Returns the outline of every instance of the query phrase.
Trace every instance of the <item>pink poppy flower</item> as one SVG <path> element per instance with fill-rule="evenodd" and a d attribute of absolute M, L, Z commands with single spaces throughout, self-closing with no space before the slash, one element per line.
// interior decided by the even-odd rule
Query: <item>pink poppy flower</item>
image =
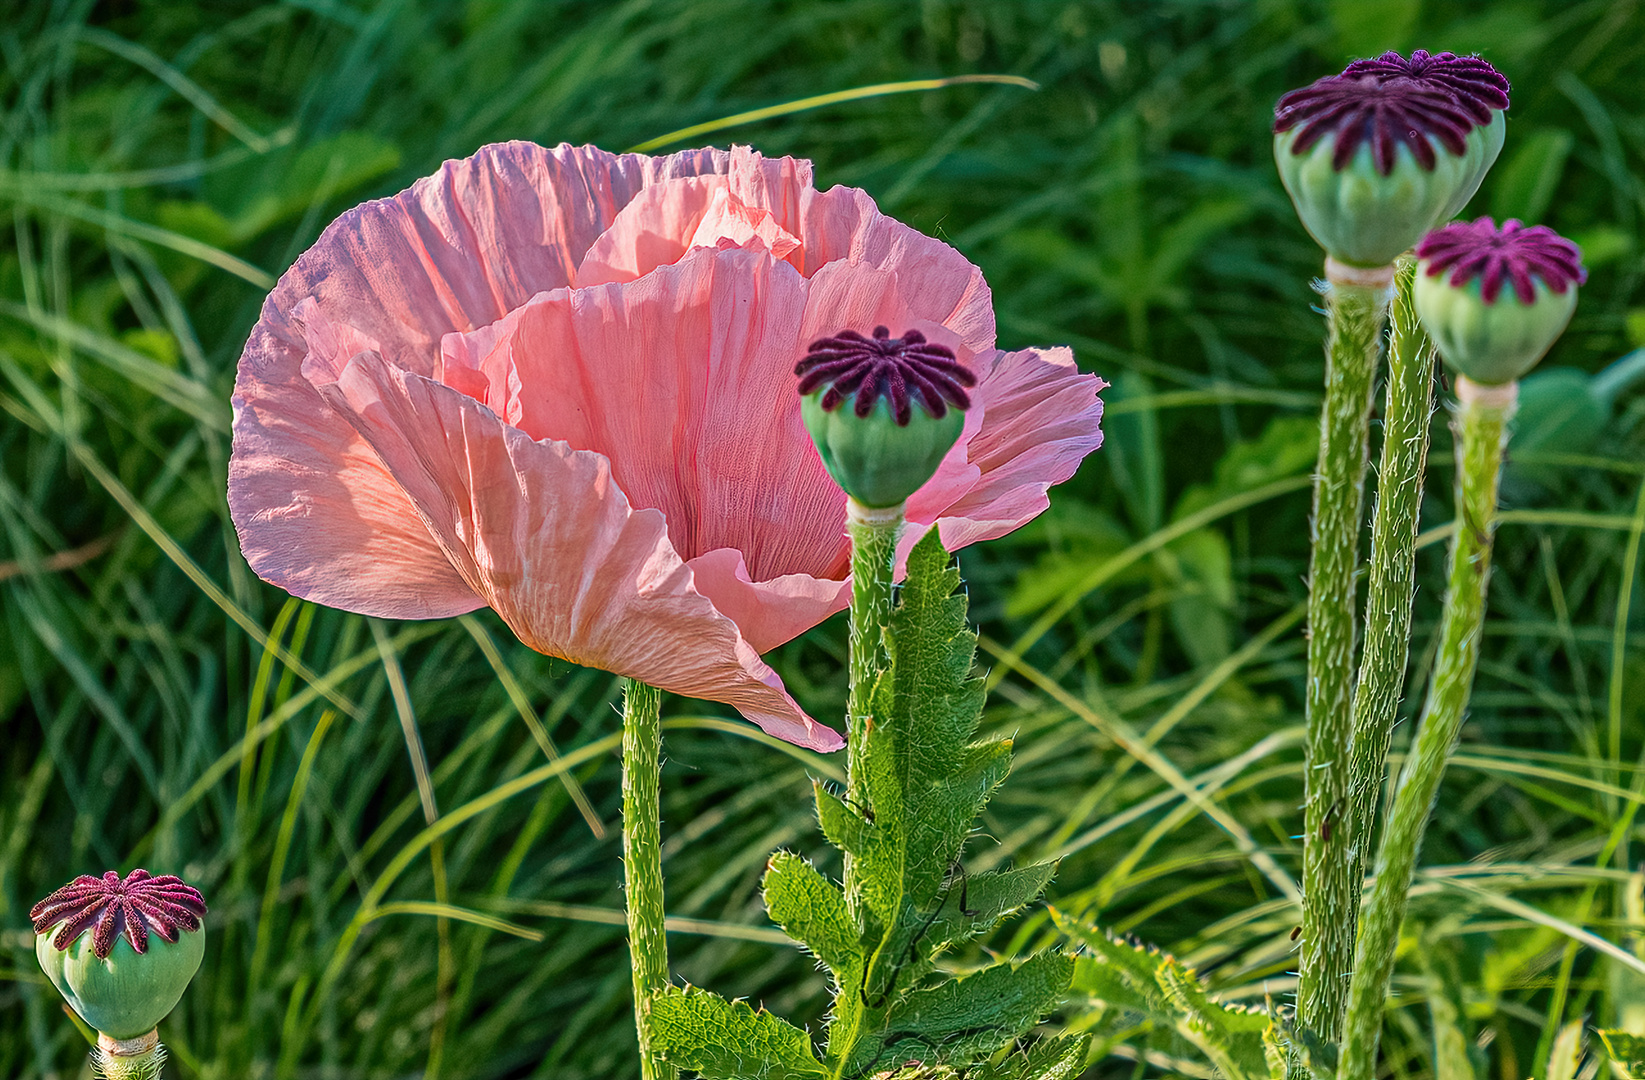
<path fill-rule="evenodd" d="M 348 211 L 281 277 L 247 343 L 236 380 L 229 502 L 245 556 L 257 574 L 305 599 L 370 615 L 396 619 L 449 617 L 490 605 L 531 648 L 694 697 L 729 703 L 773 735 L 822 750 L 840 746 L 838 735 L 805 715 L 759 655 L 849 605 L 843 502 L 801 426 L 793 366 L 810 341 L 849 328 L 917 329 L 953 350 L 980 378 L 963 437 L 907 510 L 916 532 L 935 524 L 951 549 L 1012 531 L 1048 506 L 1046 492 L 1101 443 L 1099 378 L 1078 373 L 1068 349 L 997 351 L 989 291 L 979 271 L 954 250 L 883 215 L 861 190 L 814 190 L 809 162 L 706 149 L 659 158 L 515 143 L 488 146 L 393 197 Z"/>

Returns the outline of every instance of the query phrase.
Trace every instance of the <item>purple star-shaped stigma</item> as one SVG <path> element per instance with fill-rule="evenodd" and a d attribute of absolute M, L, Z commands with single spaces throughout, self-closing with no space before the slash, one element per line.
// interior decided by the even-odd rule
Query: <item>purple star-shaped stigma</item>
<path fill-rule="evenodd" d="M 1452 286 L 1461 286 L 1477 276 L 1481 278 L 1481 298 L 1488 304 L 1495 302 L 1505 281 L 1511 282 L 1519 302 L 1529 304 L 1536 298 L 1532 278 L 1539 276 L 1551 290 L 1562 295 L 1572 284 L 1585 284 L 1586 276 L 1578 246 L 1545 226 L 1525 226 L 1515 218 L 1505 221 L 1499 230 L 1490 217 L 1481 217 L 1470 223 L 1456 222 L 1429 233 L 1415 248 L 1418 258 L 1427 262 L 1427 274 L 1434 277 L 1449 269 Z"/>
<path fill-rule="evenodd" d="M 62 923 L 51 944 L 60 951 L 68 949 L 88 928 L 93 931 L 93 949 L 98 959 L 107 959 L 122 933 L 138 954 L 146 953 L 151 929 L 169 944 L 177 942 L 180 931 L 197 931 L 207 910 L 200 892 L 173 875 L 152 876 L 144 869 L 134 869 L 124 880 L 112 869 L 99 877 L 83 874 L 35 905 L 29 913 L 37 936 Z"/>
<path fill-rule="evenodd" d="M 1275 108 L 1274 132 L 1280 133 L 1300 128 L 1291 152 L 1304 154 L 1326 135 L 1336 133 L 1331 163 L 1338 171 L 1346 166 L 1361 143 L 1369 143 L 1377 170 L 1384 176 L 1392 172 L 1399 144 L 1407 145 L 1422 168 L 1431 170 L 1436 162 L 1430 136 L 1454 154 L 1463 154 L 1468 133 L 1491 122 L 1492 111 L 1508 108 L 1509 81 L 1483 59 L 1417 50 L 1408 59 L 1393 51 L 1372 59 L 1354 61 L 1340 75 L 1327 77 L 1281 96 Z"/>
<path fill-rule="evenodd" d="M 949 404 L 963 411 L 971 404 L 965 389 L 976 385 L 976 377 L 958 361 L 950 348 L 928 341 L 921 332 L 912 329 L 893 339 L 885 326 L 875 327 L 872 338 L 850 329 L 812 343 L 805 357 L 796 364 L 795 374 L 801 376 L 799 391 L 804 396 L 826 385 L 820 404 L 824 411 L 832 411 L 854 393 L 856 397 L 855 414 L 866 418 L 882 395 L 888 398 L 898 426 L 906 426 L 911 420 L 911 401 L 917 398 L 933 418 L 945 417 Z"/>

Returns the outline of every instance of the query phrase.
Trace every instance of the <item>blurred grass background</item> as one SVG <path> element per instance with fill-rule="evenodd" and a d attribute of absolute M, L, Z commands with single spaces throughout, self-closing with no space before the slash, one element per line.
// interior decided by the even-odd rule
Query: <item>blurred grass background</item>
<path fill-rule="evenodd" d="M 1506 150 L 1469 211 L 1547 223 L 1581 242 L 1592 274 L 1573 325 L 1545 364 L 1570 370 L 1522 420 L 1474 709 L 1429 837 L 1389 1023 L 1385 1070 L 1394 1077 L 1542 1077 L 1554 1034 L 1571 1019 L 1645 1031 L 1645 904 L 1631 855 L 1645 775 L 1645 605 L 1636 576 L 1645 515 L 1645 397 L 1585 380 L 1645 340 L 1645 14 L 1636 0 L 1158 0 L 1150 3 L 956 0 L 294 1 L 12 0 L 0 30 L 0 205 L 10 219 L 0 275 L 0 1076 L 80 1076 L 87 1047 L 33 962 L 27 908 L 74 873 L 140 866 L 187 875 L 212 903 L 207 965 L 163 1031 L 176 1077 L 624 1078 L 635 1074 L 621 910 L 614 680 L 527 652 L 489 612 L 445 624 L 386 624 L 296 602 L 255 580 L 239 557 L 223 499 L 233 367 L 266 288 L 334 215 L 497 139 L 590 142 L 615 150 L 721 116 L 866 84 L 982 72 L 1026 75 L 1042 89 L 973 85 L 837 105 L 716 134 L 816 160 L 819 183 L 864 186 L 886 210 L 957 245 L 989 275 L 1005 347 L 1072 343 L 1084 368 L 1111 378 L 1105 444 L 1033 527 L 961 556 L 995 687 L 986 723 L 1018 734 L 1018 765 L 969 851 L 969 869 L 1061 853 L 1053 904 L 1187 956 L 1232 1001 L 1285 1000 L 1295 911 L 1248 856 L 1264 850 L 1293 873 L 1299 860 L 1301 604 L 1322 328 L 1308 283 L 1321 264 L 1274 177 L 1267 124 L 1277 95 L 1383 48 L 1480 51 L 1514 81 Z M 778 845 L 820 857 L 806 777 L 836 775 L 842 763 L 779 747 L 712 706 L 669 701 L 664 825 L 675 973 L 816 1025 L 827 1008 L 820 975 L 765 924 L 756 880 Z M 1090 1077 L 1210 1076 L 1175 1035 L 1075 1000 L 1058 1022 L 1100 1034 Z M 821 718 L 841 710 L 845 631 L 836 621 L 773 655 L 789 686 Z M 1413 680 L 1426 672 L 1450 502 L 1449 435 L 1436 423 Z M 990 943 L 1006 955 L 1052 940 L 1043 912 Z"/>

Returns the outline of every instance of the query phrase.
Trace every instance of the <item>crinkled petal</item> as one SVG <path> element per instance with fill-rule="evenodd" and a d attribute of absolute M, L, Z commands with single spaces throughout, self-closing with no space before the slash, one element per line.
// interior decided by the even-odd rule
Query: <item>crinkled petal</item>
<path fill-rule="evenodd" d="M 1102 444 L 1100 391 L 1107 385 L 1099 376 L 1079 373 L 1069 348 L 994 353 L 973 395 L 982 412 L 980 424 L 963 438 L 965 460 L 978 469 L 974 479 L 956 470 L 940 474 L 911 498 L 908 509 L 909 521 L 924 525 L 937 521 L 949 550 L 1006 535 L 1049 507 L 1048 488 L 1071 478 L 1082 460 Z"/>
<path fill-rule="evenodd" d="M 838 579 L 845 574 L 844 498 L 821 464 L 800 419 L 793 364 L 802 353 L 809 286 L 792 267 L 759 248 L 699 249 L 632 282 L 543 293 L 488 331 L 494 347 L 475 363 L 479 335 L 444 348 L 449 363 L 471 363 L 488 384 L 485 400 L 501 417 L 535 438 L 554 438 L 609 457 L 618 482 L 634 505 L 663 511 L 674 547 L 687 560 L 722 547 L 742 551 L 755 581 L 796 573 Z M 863 279 L 863 288 L 891 287 L 893 282 Z"/>
<path fill-rule="evenodd" d="M 778 258 L 786 259 L 810 279 L 833 262 L 864 265 L 897 274 L 902 301 L 922 318 L 947 326 L 975 353 L 994 347 L 995 325 L 990 292 L 980 270 L 955 249 L 883 214 L 865 192 L 840 186 L 821 193 L 812 188 L 809 162 L 766 158 L 737 146 L 723 174 L 676 180 L 648 188 L 622 210 L 607 233 L 596 240 L 576 273 L 577 286 L 633 281 L 657 268 L 679 261 L 692 246 L 711 246 L 722 237 L 743 245 L 748 234 L 760 235 Z M 787 237 L 797 238 L 799 247 L 790 247 Z"/>
<path fill-rule="evenodd" d="M 766 244 L 780 258 L 788 258 L 798 269 L 801 263 L 798 232 L 804 200 L 812 189 L 811 163 L 802 159 L 765 157 L 741 145 L 730 150 L 724 169 L 713 170 L 714 175 L 684 177 L 647 187 L 616 216 L 608 230 L 592 244 L 574 276 L 577 286 L 633 281 L 659 267 L 676 262 L 693 246 L 716 246 L 721 236 L 743 243 L 749 224 L 764 227 Z"/>
<path fill-rule="evenodd" d="M 805 715 L 731 621 L 693 587 L 693 575 L 670 544 L 661 513 L 631 508 L 603 456 L 550 440 L 534 441 L 469 396 L 389 364 L 369 351 L 353 358 L 336 381 L 317 387 L 328 403 L 359 432 L 402 488 L 422 522 L 468 587 L 495 609 L 526 644 L 541 652 L 635 678 L 677 694 L 729 703 L 773 735 L 816 749 L 837 749 L 840 738 Z"/>
<path fill-rule="evenodd" d="M 818 578 L 805 574 L 789 574 L 760 582 L 752 581 L 742 552 L 723 547 L 698 556 L 688 563 L 694 573 L 696 588 L 736 624 L 749 644 L 762 653 L 790 640 L 850 605 L 851 581 Z"/>
<path fill-rule="evenodd" d="M 948 328 L 974 353 L 993 349 L 996 335 L 991 293 L 981 272 L 957 250 L 880 212 L 870 196 L 856 188 L 836 187 L 824 192 L 807 191 L 803 212 L 805 218 L 798 229 L 782 223 L 801 237 L 804 254 L 803 274 L 813 278 L 827 266 L 844 262 L 865 265 L 896 273 L 900 297 L 911 312 Z"/>
<path fill-rule="evenodd" d="M 352 428 L 326 406 L 300 370 L 311 349 L 295 313 L 300 302 L 311 299 L 322 316 L 368 340 L 391 362 L 419 374 L 436 374 L 442 336 L 489 325 L 539 291 L 563 286 L 587 249 L 638 191 L 673 178 L 727 170 L 732 154 L 705 149 L 662 158 L 610 154 L 593 148 L 509 143 L 486 147 L 389 199 L 365 203 L 337 219 L 282 278 L 267 300 L 242 356 L 235 388 L 233 453 L 229 468 L 229 503 L 244 555 L 259 575 L 307 599 L 389 618 L 442 617 L 473 609 L 479 602 L 442 561 L 405 500 Z"/>
<path fill-rule="evenodd" d="M 338 327 L 311 301 L 297 306 L 293 326 L 313 337 L 313 348 L 298 355 L 280 382 L 262 382 L 242 367 L 242 393 L 236 395 L 228 501 L 246 560 L 261 577 L 306 600 L 386 619 L 448 617 L 472 611 L 485 604 L 455 572 L 381 462 L 348 425 L 335 416 L 299 372 L 303 362 L 319 373 L 338 371 L 361 347 L 376 348 L 375 343 L 347 327 Z M 260 323 L 247 350 L 283 354 L 291 348 L 273 340 Z"/>

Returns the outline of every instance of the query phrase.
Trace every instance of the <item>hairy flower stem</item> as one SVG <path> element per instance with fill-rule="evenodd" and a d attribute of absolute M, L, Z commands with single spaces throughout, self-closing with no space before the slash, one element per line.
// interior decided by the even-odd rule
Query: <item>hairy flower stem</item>
<path fill-rule="evenodd" d="M 1354 700 L 1348 800 L 1343 839 L 1352 857 L 1351 881 L 1362 881 L 1370 850 L 1372 825 L 1385 770 L 1393 723 L 1401 699 L 1409 653 L 1411 616 L 1415 585 L 1415 546 L 1430 438 L 1435 350 L 1416 316 L 1411 297 L 1416 264 L 1408 261 L 1399 271 L 1392 308 L 1388 378 L 1376 502 L 1372 514 L 1371 554 L 1363 649 Z M 1351 905 L 1349 935 L 1353 936 L 1358 911 Z"/>
<path fill-rule="evenodd" d="M 1456 532 L 1451 545 L 1451 565 L 1434 670 L 1415 743 L 1400 776 L 1377 861 L 1372 892 L 1365 909 L 1349 997 L 1343 1050 L 1338 1075 L 1341 1080 L 1372 1080 L 1382 1018 L 1414 868 L 1438 788 L 1465 715 L 1477 663 L 1487 595 L 1499 475 L 1508 424 L 1517 403 L 1517 382 L 1498 387 L 1482 386 L 1460 376 L 1456 386 L 1458 402 L 1453 422 L 1457 445 Z"/>
<path fill-rule="evenodd" d="M 118 1040 L 100 1032 L 97 1047 L 91 1051 L 92 1074 L 100 1080 L 160 1080 L 163 1066 L 167 1056 L 165 1048 L 158 1040 L 157 1030 L 151 1030 L 148 1034 L 127 1040 Z"/>
<path fill-rule="evenodd" d="M 904 505 L 882 509 L 865 507 L 847 498 L 847 527 L 852 546 L 853 597 L 850 610 L 847 784 L 849 798 L 860 807 L 864 798 L 859 770 L 874 681 L 887 662 L 882 634 L 891 614 L 893 577 L 897 537 L 904 522 Z"/>
<path fill-rule="evenodd" d="M 868 508 L 847 497 L 847 530 L 852 546 L 853 593 L 849 619 L 849 685 L 847 709 L 847 799 L 862 813 L 867 799 L 861 770 L 875 680 L 888 662 L 882 635 L 890 617 L 897 537 L 904 522 L 904 503 L 891 508 Z M 844 855 L 843 884 L 849 909 L 861 922 L 863 909 L 851 855 Z"/>
<path fill-rule="evenodd" d="M 1328 258 L 1326 377 L 1319 460 L 1315 476 L 1308 618 L 1303 932 L 1298 995 L 1298 1021 L 1324 1041 L 1334 1042 L 1340 1030 L 1354 945 L 1353 914 L 1359 903 L 1360 886 L 1353 876 L 1355 863 L 1341 833 L 1348 798 L 1355 626 L 1355 572 L 1358 566 L 1373 380 L 1394 270 L 1392 265 L 1370 270 L 1348 267 Z"/>
<path fill-rule="evenodd" d="M 626 907 L 636 1024 L 639 1045 L 642 1080 L 673 1080 L 679 1074 L 652 1051 L 651 1026 L 652 999 L 669 985 L 660 836 L 661 690 L 631 678 L 625 680 L 622 753 L 623 775 L 623 849 L 626 889 Z"/>

